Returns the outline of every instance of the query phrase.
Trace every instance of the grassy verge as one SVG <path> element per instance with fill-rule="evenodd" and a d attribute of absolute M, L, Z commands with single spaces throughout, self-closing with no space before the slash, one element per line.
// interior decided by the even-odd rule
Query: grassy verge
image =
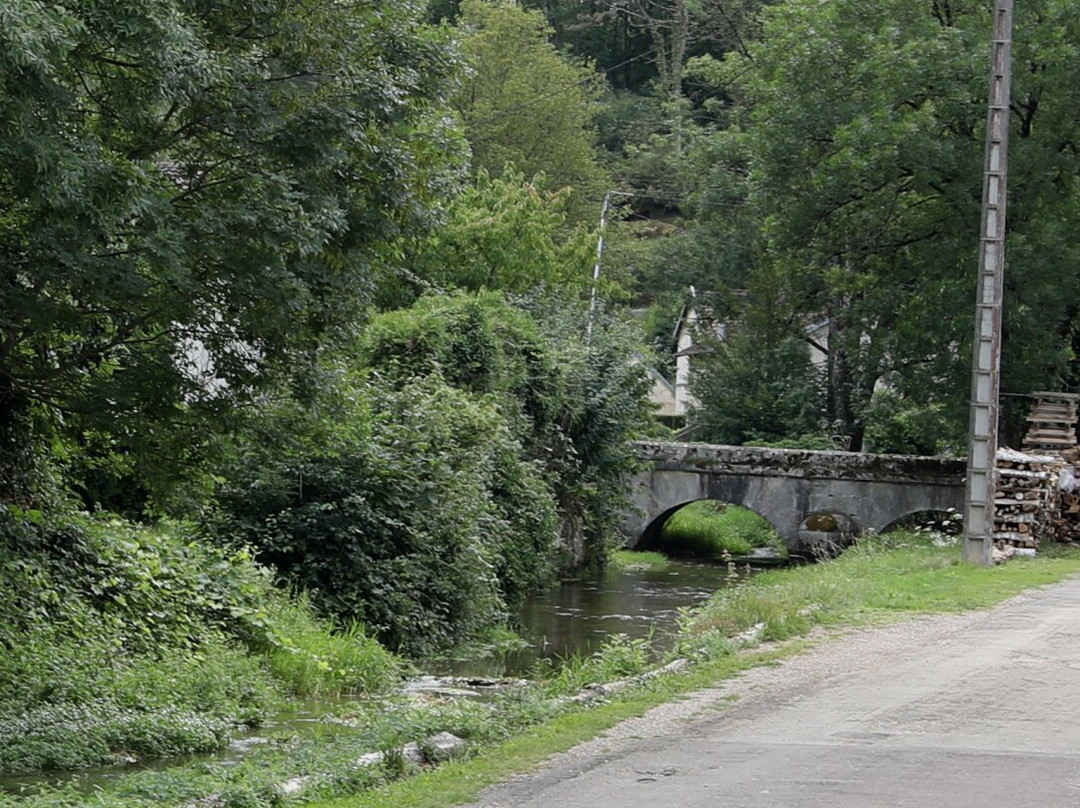
<path fill-rule="evenodd" d="M 505 743 L 480 750 L 473 758 L 426 771 L 416 777 L 383 785 L 363 794 L 333 798 L 312 803 L 319 808 L 445 808 L 474 800 L 484 788 L 500 782 L 511 776 L 534 768 L 551 755 L 571 748 L 624 720 L 641 715 L 649 709 L 697 688 L 705 687 L 756 665 L 772 662 L 801 648 L 802 644 L 790 643 L 784 648 L 713 660 L 696 667 L 687 675 L 656 680 L 648 686 L 589 710 L 561 715 L 527 730 Z"/>
<path fill-rule="evenodd" d="M 937 546 L 933 537 L 905 534 L 866 543 L 831 563 L 776 571 L 755 576 L 733 590 L 721 590 L 708 604 L 684 617 L 681 652 L 699 660 L 686 674 L 659 678 L 586 709 L 551 697 L 574 692 L 588 681 L 605 681 L 639 672 L 648 658 L 640 641 L 614 640 L 601 653 L 551 672 L 534 686 L 503 695 L 490 705 L 456 701 L 419 705 L 399 699 L 380 706 L 355 705 L 338 714 L 342 733 L 316 740 L 276 739 L 232 766 L 199 764 L 130 776 L 89 797 L 55 791 L 26 799 L 0 797 L 0 806 L 24 808 L 92 804 L 109 808 L 189 805 L 214 793 L 222 808 L 258 808 L 301 802 L 322 808 L 442 808 L 474 799 L 483 788 L 539 764 L 548 755 L 566 749 L 623 720 L 688 691 L 717 682 L 751 666 L 781 658 L 805 647 L 804 635 L 815 626 L 866 626 L 922 613 L 950 612 L 991 606 L 1027 588 L 1052 583 L 1080 570 L 1080 552 L 1061 551 L 987 570 L 960 564 L 958 548 Z M 470 758 L 402 778 L 408 767 L 390 765 L 353 773 L 348 764 L 364 752 L 422 738 L 439 731 L 449 731 L 470 741 Z M 311 777 L 312 788 L 296 796 L 283 796 L 275 786 L 297 774 Z M 740 635 L 781 641 L 766 649 L 736 651 Z"/>
<path fill-rule="evenodd" d="M 935 546 L 933 535 L 897 534 L 868 542 L 830 563 L 775 571 L 756 576 L 734 590 L 722 590 L 704 607 L 687 616 L 683 629 L 683 652 L 705 650 L 705 660 L 686 675 L 668 678 L 587 712 L 560 716 L 502 744 L 482 750 L 470 760 L 429 771 L 416 778 L 384 785 L 368 793 L 312 803 L 315 808 L 443 808 L 475 799 L 485 787 L 535 767 L 547 756 L 567 749 L 629 717 L 639 715 L 655 705 L 732 676 L 745 669 L 791 655 L 807 647 L 800 637 L 816 625 L 865 626 L 925 614 L 954 612 L 991 607 L 1027 589 L 1054 583 L 1080 571 L 1080 551 L 1052 549 L 1036 559 L 1019 561 L 988 570 L 961 564 L 957 546 Z M 768 650 L 733 654 L 732 638 L 756 626 L 762 639 L 785 639 Z"/>
<path fill-rule="evenodd" d="M 864 542 L 832 562 L 761 573 L 735 589 L 718 591 L 705 606 L 686 617 L 682 629 L 684 649 L 715 645 L 723 649 L 730 638 L 754 629 L 761 640 L 781 640 L 802 635 L 817 625 L 869 625 L 921 614 L 956 612 L 990 607 L 1028 588 L 1050 584 L 1080 570 L 1080 551 L 1051 548 L 1040 557 L 985 569 L 961 563 L 959 548 L 936 534 L 896 533 Z"/>

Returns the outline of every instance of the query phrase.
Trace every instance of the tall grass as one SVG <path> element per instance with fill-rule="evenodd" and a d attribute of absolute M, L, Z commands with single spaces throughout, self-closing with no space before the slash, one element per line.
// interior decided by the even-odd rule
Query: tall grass
<path fill-rule="evenodd" d="M 202 545 L 187 526 L 172 524 L 143 527 L 114 518 L 95 518 L 77 513 L 38 514 L 0 505 L 0 772 L 79 768 L 127 760 L 209 751 L 224 746 L 239 726 L 258 724 L 290 696 L 384 691 L 399 680 L 401 662 L 355 625 L 341 632 L 315 615 L 305 598 L 290 598 L 246 552 L 229 553 Z"/>
<path fill-rule="evenodd" d="M 848 624 L 895 619 L 903 615 L 960 611 L 991 606 L 1023 589 L 1059 580 L 1066 569 L 1075 570 L 1078 566 L 1076 554 L 1017 561 L 990 570 L 961 563 L 958 546 L 943 535 L 899 531 L 861 542 L 833 561 L 758 574 L 732 589 L 719 590 L 701 609 L 685 614 L 681 627 L 683 650 L 701 647 L 724 648 L 727 641 L 752 629 L 762 640 L 780 640 L 804 634 L 816 625 Z"/>
<path fill-rule="evenodd" d="M 295 694 L 302 696 L 349 693 L 375 693 L 385 691 L 401 678 L 402 661 L 369 636 L 362 625 L 354 623 L 342 630 L 335 630 L 330 622 L 316 617 L 304 595 L 292 600 L 280 596 L 270 611 L 270 621 L 274 631 L 275 643 L 267 653 L 267 663 L 272 674 Z"/>
<path fill-rule="evenodd" d="M 769 548 L 786 555 L 785 543 L 764 518 L 745 508 L 718 502 L 705 500 L 691 503 L 677 511 L 662 528 L 662 549 L 674 555 L 691 555 L 716 559 L 726 556 L 741 556 L 750 554 L 755 548 Z"/>

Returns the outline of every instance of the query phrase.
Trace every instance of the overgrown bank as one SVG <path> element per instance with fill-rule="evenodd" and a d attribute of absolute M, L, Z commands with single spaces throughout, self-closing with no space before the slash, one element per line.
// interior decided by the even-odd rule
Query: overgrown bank
<path fill-rule="evenodd" d="M 446 806 L 474 795 L 480 788 L 650 706 L 764 660 L 796 651 L 801 644 L 790 642 L 761 651 L 745 648 L 764 640 L 795 641 L 815 626 L 858 626 L 924 613 L 988 607 L 1028 587 L 1051 583 L 1080 570 L 1080 555 L 1070 550 L 989 570 L 959 564 L 955 546 L 936 546 L 933 537 L 901 533 L 860 546 L 834 562 L 761 574 L 723 593 L 685 619 L 681 646 L 675 653 L 696 660 L 688 674 L 655 680 L 632 692 L 623 691 L 593 702 L 588 709 L 558 697 L 573 693 L 588 682 L 616 679 L 644 669 L 649 660 L 641 643 L 614 642 L 597 655 L 484 704 L 447 698 L 421 705 L 398 696 L 388 700 L 389 710 L 355 704 L 342 710 L 327 726 L 350 729 L 319 741 L 286 736 L 258 748 L 240 765 L 183 767 L 128 776 L 92 798 L 95 805 L 130 808 L 154 805 L 187 805 L 214 795 L 215 805 L 256 806 L 302 803 L 355 807 Z M 353 765 L 360 754 L 422 740 L 437 731 L 449 731 L 467 740 L 469 759 L 401 780 L 402 775 L 417 773 L 404 761 L 391 757 L 378 766 L 357 770 Z M 51 793 L 25 799 L 0 798 L 0 806 L 82 805 L 84 797 Z M 309 776 L 309 789 L 285 795 L 277 786 L 295 776 Z"/>
<path fill-rule="evenodd" d="M 415 307 L 375 317 L 359 343 L 311 368 L 306 387 L 277 386 L 218 449 L 215 463 L 201 470 L 214 492 L 176 489 L 171 502 L 187 493 L 188 522 L 139 513 L 144 525 L 106 512 L 121 499 L 94 500 L 96 517 L 77 510 L 74 493 L 139 488 L 119 449 L 102 454 L 56 436 L 32 463 L 36 481 L 0 505 L 0 762 L 0 772 L 64 769 L 218 749 L 239 726 L 257 724 L 285 700 L 315 692 L 380 694 L 396 683 L 404 663 L 395 653 L 421 656 L 505 631 L 509 617 L 526 596 L 572 565 L 602 564 L 610 545 L 624 474 L 632 465 L 628 441 L 647 421 L 646 378 L 631 361 L 637 344 L 629 328 L 597 317 L 588 345 L 581 342 L 585 310 L 536 299 L 513 305 L 497 293 L 424 298 Z"/>
<path fill-rule="evenodd" d="M 402 662 L 355 626 L 337 630 L 316 616 L 304 600 L 291 599 L 274 585 L 269 570 L 253 563 L 248 553 L 221 551 L 198 541 L 189 527 L 163 524 L 149 530 L 114 518 L 93 518 L 82 515 L 51 516 L 9 507 L 0 509 L 0 763 L 0 772 L 67 769 L 217 750 L 242 727 L 257 725 L 289 698 L 319 693 L 387 691 L 399 678 Z"/>
<path fill-rule="evenodd" d="M 323 363 L 318 388 L 306 401 L 291 391 L 260 412 L 237 442 L 232 460 L 223 467 L 215 508 L 205 523 L 214 540 L 229 547 L 248 546 L 335 619 L 360 619 L 390 648 L 420 656 L 475 639 L 503 624 L 528 593 L 554 581 L 558 572 L 581 566 L 601 566 L 615 541 L 615 522 L 623 506 L 625 475 L 635 466 L 628 440 L 648 427 L 647 378 L 635 361 L 634 332 L 615 320 L 596 319 L 589 343 L 582 343 L 586 310 L 539 298 L 512 304 L 497 293 L 423 298 L 412 307 L 375 316 L 347 359 Z"/>

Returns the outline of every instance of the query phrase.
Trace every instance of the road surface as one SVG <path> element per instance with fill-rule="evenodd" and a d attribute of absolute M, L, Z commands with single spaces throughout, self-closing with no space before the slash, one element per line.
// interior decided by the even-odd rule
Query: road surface
<path fill-rule="evenodd" d="M 473 808 L 961 808 L 1080 808 L 1080 582 L 1079 578 L 1024 595 L 988 612 L 922 619 L 829 640 L 774 667 L 756 669 L 727 684 L 660 707 L 556 758 L 542 769 L 487 791 Z"/>

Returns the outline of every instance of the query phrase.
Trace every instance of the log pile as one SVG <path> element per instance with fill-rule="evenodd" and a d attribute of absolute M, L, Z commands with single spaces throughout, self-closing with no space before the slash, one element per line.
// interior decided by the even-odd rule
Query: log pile
<path fill-rule="evenodd" d="M 1057 507 L 1051 515 L 1047 527 L 1047 539 L 1063 542 L 1080 542 L 1080 447 L 1074 446 L 1060 453 L 1061 466 L 1059 470 Z"/>
<path fill-rule="evenodd" d="M 1080 395 L 1054 392 L 1033 393 L 1035 403 L 1027 417 L 1029 426 L 1022 445 L 1025 453 L 1004 449 L 998 451 L 994 534 L 995 557 L 1006 558 L 1016 553 L 1033 554 L 1041 541 L 1080 541 L 1080 448 L 1077 444 L 1076 425 Z"/>
<path fill-rule="evenodd" d="M 1038 548 L 1040 537 L 1048 537 L 1060 511 L 1059 475 L 1065 461 L 1055 456 L 1027 454 L 1004 448 L 997 451 L 997 478 L 994 503 L 994 544 L 1000 551 L 1009 548 L 1032 552 Z"/>

